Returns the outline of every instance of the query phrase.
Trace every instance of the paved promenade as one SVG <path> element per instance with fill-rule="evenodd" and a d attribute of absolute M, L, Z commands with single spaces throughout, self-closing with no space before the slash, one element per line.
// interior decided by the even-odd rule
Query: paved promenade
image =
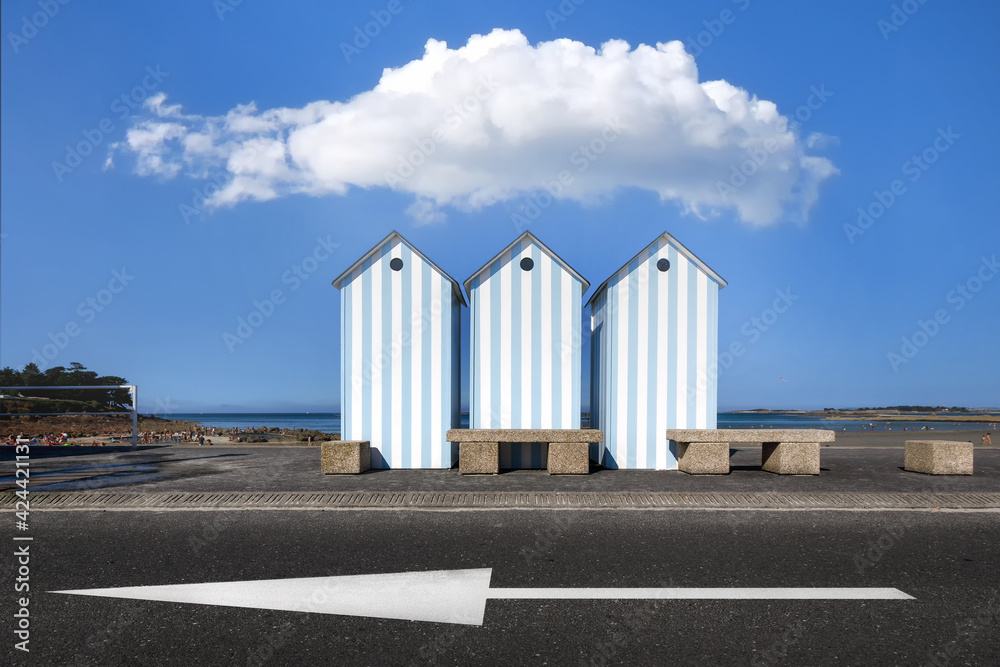
<path fill-rule="evenodd" d="M 356 476 L 321 475 L 318 447 L 238 446 L 152 446 L 136 448 L 32 448 L 30 485 L 33 509 L 106 508 L 326 508 L 403 507 L 415 509 L 468 508 L 700 507 L 751 508 L 906 508 L 911 507 L 1000 508 L 1000 447 L 976 447 L 974 476 L 931 476 L 903 471 L 902 439 L 914 436 L 899 433 L 841 440 L 837 445 L 823 448 L 820 476 L 784 476 L 760 470 L 760 446 L 733 445 L 729 476 L 688 475 L 677 471 L 595 470 L 587 476 L 550 476 L 543 470 L 506 471 L 496 476 L 461 476 L 456 469 L 372 471 Z M 0 478 L 0 491 L 10 491 L 15 483 L 12 474 Z M 1 448 L 0 460 L 11 461 L 13 448 Z M 974 434 L 940 434 L 933 437 L 966 437 Z M 14 502 L 12 494 L 2 496 L 4 505 Z"/>

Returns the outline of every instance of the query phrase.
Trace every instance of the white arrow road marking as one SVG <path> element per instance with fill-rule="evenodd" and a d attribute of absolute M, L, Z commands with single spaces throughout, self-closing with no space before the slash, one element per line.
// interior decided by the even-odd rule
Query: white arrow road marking
<path fill-rule="evenodd" d="M 487 599 L 632 599 L 855 600 L 906 600 L 914 598 L 894 588 L 501 588 L 490 589 L 491 568 L 474 569 L 190 584 L 53 591 L 54 593 L 221 606 L 471 625 L 482 625 Z"/>
<path fill-rule="evenodd" d="M 477 569 L 247 581 L 55 591 L 60 593 L 157 601 L 381 618 L 476 625 L 482 625 L 491 572 L 489 568 Z"/>

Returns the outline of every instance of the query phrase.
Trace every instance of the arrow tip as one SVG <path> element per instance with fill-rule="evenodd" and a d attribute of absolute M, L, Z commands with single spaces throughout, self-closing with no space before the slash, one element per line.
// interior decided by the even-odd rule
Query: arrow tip
<path fill-rule="evenodd" d="M 472 625 L 482 625 L 489 591 L 491 568 L 473 569 L 248 581 L 50 591 L 54 593 L 142 600 L 344 615 L 353 616 Z"/>

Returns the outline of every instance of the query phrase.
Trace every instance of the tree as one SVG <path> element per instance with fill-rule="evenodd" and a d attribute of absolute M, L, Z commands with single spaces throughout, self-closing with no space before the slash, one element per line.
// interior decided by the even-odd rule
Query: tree
<path fill-rule="evenodd" d="M 47 387 L 101 385 L 123 385 L 128 383 L 125 378 L 111 375 L 99 376 L 96 372 L 88 370 L 80 362 L 72 362 L 69 369 L 62 366 L 52 367 L 43 372 L 33 363 L 28 363 L 20 373 L 8 366 L 0 370 L 0 386 L 30 386 Z M 66 389 L 38 391 L 36 396 L 52 400 L 77 401 L 86 404 L 70 411 L 123 411 L 131 408 L 131 399 L 127 389 L 103 390 L 98 389 L 92 390 Z"/>
<path fill-rule="evenodd" d="M 17 386 L 22 386 L 21 375 L 18 371 L 8 366 L 0 370 L 0 386 L 6 387 Z"/>

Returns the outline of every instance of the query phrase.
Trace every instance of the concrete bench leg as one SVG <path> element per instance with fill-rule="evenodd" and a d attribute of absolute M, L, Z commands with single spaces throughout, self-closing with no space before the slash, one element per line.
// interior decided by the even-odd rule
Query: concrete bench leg
<path fill-rule="evenodd" d="M 321 446 L 321 469 L 323 474 L 358 474 L 370 470 L 370 441 L 324 441 Z"/>
<path fill-rule="evenodd" d="M 904 470 L 928 474 L 949 475 L 973 475 L 973 466 L 974 448 L 972 442 L 944 441 L 905 441 Z"/>
<path fill-rule="evenodd" d="M 559 443 L 549 443 L 548 448 L 547 469 L 549 474 L 589 474 L 589 443 L 582 443 L 563 442 Z"/>
<path fill-rule="evenodd" d="M 729 443 L 723 442 L 695 442 L 687 443 L 677 442 L 678 458 L 678 469 L 689 474 L 726 474 L 730 473 L 729 462 Z"/>
<path fill-rule="evenodd" d="M 820 443 L 805 443 L 763 442 L 762 447 L 762 470 L 780 474 L 805 475 L 820 475 Z"/>
<path fill-rule="evenodd" d="M 459 474 L 499 474 L 499 442 L 461 442 L 459 453 Z"/>

